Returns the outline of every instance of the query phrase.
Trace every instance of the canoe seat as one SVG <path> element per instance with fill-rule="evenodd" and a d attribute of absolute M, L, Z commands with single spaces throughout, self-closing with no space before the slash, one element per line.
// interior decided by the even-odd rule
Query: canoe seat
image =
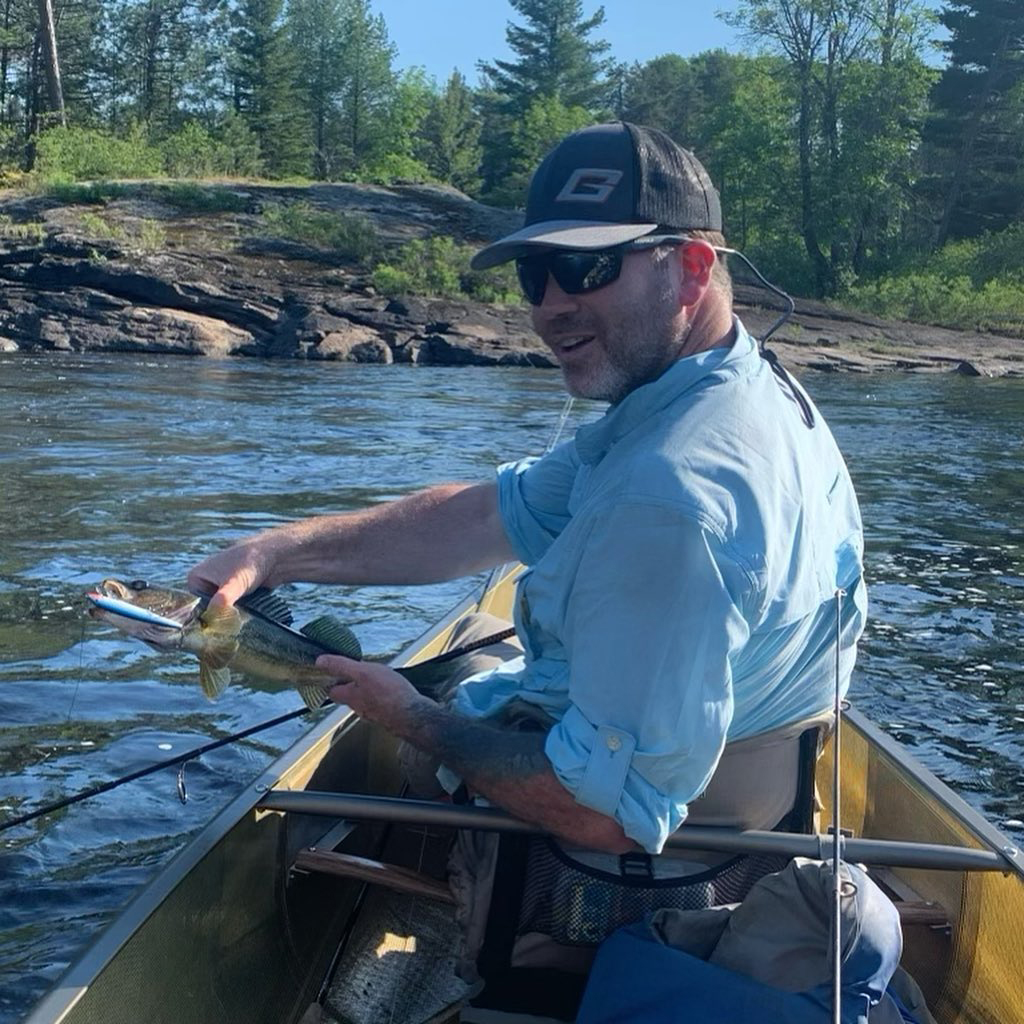
<path fill-rule="evenodd" d="M 382 886 L 391 890 L 425 897 L 445 903 L 454 903 L 454 899 L 448 886 L 425 874 L 403 867 L 358 856 L 310 848 L 299 852 L 294 863 L 295 869 L 350 878 Z"/>

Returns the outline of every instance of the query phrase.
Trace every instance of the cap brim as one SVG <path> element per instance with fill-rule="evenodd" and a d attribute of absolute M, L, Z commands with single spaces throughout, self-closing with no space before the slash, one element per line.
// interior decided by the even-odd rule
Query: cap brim
<path fill-rule="evenodd" d="M 473 270 L 486 269 L 510 260 L 546 249 L 568 249 L 579 250 L 602 249 L 629 242 L 652 232 L 659 226 L 653 223 L 616 224 L 604 222 L 567 220 L 541 222 L 526 227 L 482 249 L 473 256 L 469 264 Z"/>

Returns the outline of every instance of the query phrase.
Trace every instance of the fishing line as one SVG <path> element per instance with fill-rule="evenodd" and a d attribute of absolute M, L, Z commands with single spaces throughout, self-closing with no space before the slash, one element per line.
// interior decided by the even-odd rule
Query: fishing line
<path fill-rule="evenodd" d="M 81 625 L 81 634 L 79 644 L 80 661 L 78 677 L 76 681 L 75 687 L 67 715 L 66 724 L 70 723 L 73 710 L 84 673 L 84 646 L 86 638 L 86 623 L 83 618 Z"/>
<path fill-rule="evenodd" d="M 177 780 L 178 797 L 184 804 L 188 798 L 184 777 L 184 768 L 187 763 L 205 754 L 263 731 L 315 712 L 305 706 L 250 727 L 182 754 L 169 758 L 115 779 L 9 819 L 0 823 L 0 832 L 31 821 L 170 767 L 181 766 Z M 416 667 L 445 662 L 490 644 L 499 642 L 514 634 L 514 628 L 508 628 L 487 637 L 471 642 L 422 662 L 417 663 Z M 326 699 L 317 712 L 333 703 Z"/>

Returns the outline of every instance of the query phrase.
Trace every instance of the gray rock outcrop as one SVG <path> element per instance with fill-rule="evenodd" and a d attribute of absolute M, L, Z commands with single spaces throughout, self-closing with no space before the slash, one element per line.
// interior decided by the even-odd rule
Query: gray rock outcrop
<path fill-rule="evenodd" d="M 556 366 L 553 356 L 531 331 L 528 308 L 416 297 L 394 298 L 375 293 L 364 268 L 326 246 L 278 238 L 269 233 L 263 211 L 300 202 L 317 211 L 364 217 L 384 250 L 414 239 L 445 235 L 476 245 L 517 227 L 519 215 L 482 205 L 444 186 L 319 185 L 297 188 L 232 184 L 210 187 L 210 211 L 182 208 L 164 187 L 141 184 L 118 187 L 113 197 L 90 204 L 64 203 L 52 196 L 0 195 L 0 352 L 52 350 L 147 352 L 432 365 Z M 788 366 L 863 372 L 888 369 L 1024 376 L 1024 340 L 883 320 L 800 299 L 793 317 L 775 336 L 771 344 Z M 737 309 L 754 333 L 765 331 L 778 315 L 758 289 L 737 286 Z"/>

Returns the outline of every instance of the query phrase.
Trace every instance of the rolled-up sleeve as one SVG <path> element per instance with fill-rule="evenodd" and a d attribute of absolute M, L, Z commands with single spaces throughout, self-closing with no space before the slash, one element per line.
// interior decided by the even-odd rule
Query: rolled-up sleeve
<path fill-rule="evenodd" d="M 570 441 L 559 446 L 543 457 L 525 459 L 504 464 L 497 469 L 499 509 L 506 534 L 518 559 L 527 565 L 535 564 L 571 519 L 568 507 L 579 464 L 574 443 Z"/>
<path fill-rule="evenodd" d="M 627 835 L 652 853 L 660 851 L 668 835 L 684 821 L 687 802 L 703 791 L 719 760 L 733 712 L 731 654 L 746 642 L 750 630 L 741 610 L 750 579 L 725 550 L 711 526 L 670 503 L 631 501 L 604 508 L 594 520 L 573 584 L 566 619 L 565 639 L 570 670 L 569 709 L 548 734 L 546 752 L 555 773 L 579 803 L 616 819 Z"/>

